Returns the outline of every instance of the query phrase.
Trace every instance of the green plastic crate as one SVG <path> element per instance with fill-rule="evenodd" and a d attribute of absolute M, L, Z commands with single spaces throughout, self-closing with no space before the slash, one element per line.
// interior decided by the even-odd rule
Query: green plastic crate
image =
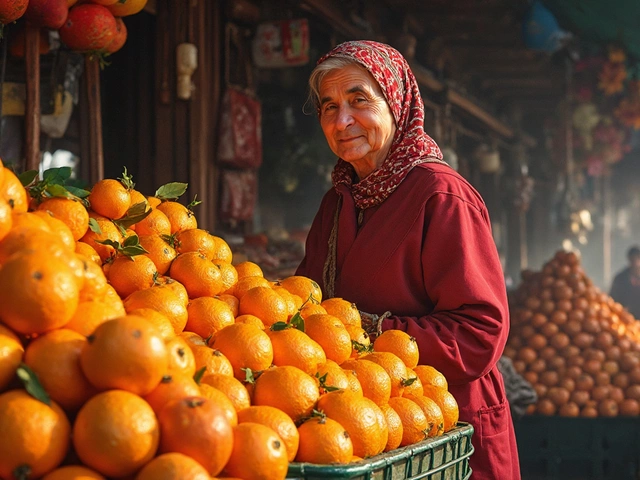
<path fill-rule="evenodd" d="M 457 427 L 444 435 L 373 457 L 360 462 L 346 465 L 320 465 L 305 463 L 292 463 L 289 467 L 287 478 L 305 480 L 328 479 L 389 480 L 415 480 L 419 479 L 430 480 L 468 480 L 471 476 L 471 470 L 469 464 L 469 457 L 473 454 L 474 450 L 471 440 L 474 429 L 470 424 L 459 422 Z"/>

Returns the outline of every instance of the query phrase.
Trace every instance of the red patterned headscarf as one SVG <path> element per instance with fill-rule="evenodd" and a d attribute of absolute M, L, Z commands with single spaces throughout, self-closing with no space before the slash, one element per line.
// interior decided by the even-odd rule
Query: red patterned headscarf
<path fill-rule="evenodd" d="M 332 57 L 340 57 L 353 59 L 368 70 L 380 86 L 396 122 L 396 130 L 389 153 L 381 167 L 357 183 L 353 185 L 354 169 L 348 162 L 339 159 L 331 176 L 334 186 L 344 184 L 350 187 L 357 207 L 364 209 L 380 204 L 399 186 L 411 169 L 420 164 L 428 162 L 444 163 L 441 151 L 435 141 L 424 132 L 424 105 L 420 95 L 417 82 L 405 58 L 395 49 L 388 45 L 372 41 L 349 41 L 339 45 L 320 59 L 319 64 Z"/>

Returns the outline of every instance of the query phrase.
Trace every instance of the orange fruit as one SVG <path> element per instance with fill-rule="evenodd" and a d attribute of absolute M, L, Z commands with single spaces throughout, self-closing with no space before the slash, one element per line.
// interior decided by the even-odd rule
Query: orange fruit
<path fill-rule="evenodd" d="M 185 309 L 189 302 L 189 296 L 185 286 L 181 283 L 174 279 L 167 276 L 158 276 L 155 281 L 155 286 L 168 290 L 174 293 L 180 300 L 184 304 Z"/>
<path fill-rule="evenodd" d="M 127 311 L 131 311 L 140 308 L 152 308 L 165 315 L 170 320 L 176 334 L 182 332 L 187 321 L 188 316 L 186 306 L 180 298 L 172 291 L 162 286 L 155 286 L 148 289 L 136 291 L 124 299 L 124 306 Z"/>
<path fill-rule="evenodd" d="M 102 265 L 102 261 L 95 249 L 86 243 L 82 242 L 76 241 L 75 246 L 75 252 L 82 255 L 86 257 L 90 260 L 98 265 Z"/>
<path fill-rule="evenodd" d="M 337 317 L 330 315 L 316 314 L 305 318 L 305 333 L 318 342 L 325 352 L 327 358 L 340 364 L 347 360 L 351 355 L 352 351 L 352 346 L 351 339 L 343 324 Z"/>
<path fill-rule="evenodd" d="M 253 276 L 251 277 L 246 277 L 242 279 L 239 279 L 232 291 L 234 296 L 240 300 L 248 291 L 254 288 L 259 287 L 265 287 L 270 288 L 269 281 L 262 277 Z"/>
<path fill-rule="evenodd" d="M 383 451 L 386 452 L 394 450 L 400 446 L 403 435 L 403 427 L 401 417 L 387 404 L 379 406 L 385 417 L 388 429 L 388 437 L 387 442 Z"/>
<path fill-rule="evenodd" d="M 388 403 L 391 393 L 391 379 L 383 367 L 375 363 L 365 359 L 349 360 L 343 363 L 342 368 L 355 371 L 358 379 L 362 388 L 363 396 L 370 399 L 379 406 Z"/>
<path fill-rule="evenodd" d="M 126 313 L 123 301 L 118 295 L 114 288 L 109 284 L 108 284 L 102 297 L 98 299 L 101 302 L 108 305 L 112 309 L 116 311 L 120 312 L 120 316 L 124 316 Z"/>
<path fill-rule="evenodd" d="M 227 326 L 235 323 L 235 319 L 232 310 L 226 303 L 219 299 L 207 296 L 192 299 L 187 306 L 188 318 L 185 330 L 196 333 L 204 338 L 208 338 Z"/>
<path fill-rule="evenodd" d="M 150 207 L 154 209 L 161 203 L 161 199 L 157 197 L 153 196 L 147 196 L 146 198 L 148 203 Z"/>
<path fill-rule="evenodd" d="M 183 205 L 175 201 L 166 201 L 155 207 L 164 213 L 170 221 L 171 227 L 171 234 L 197 228 L 197 220 L 195 214 Z"/>
<path fill-rule="evenodd" d="M 6 262 L 10 257 L 19 252 L 38 251 L 60 259 L 61 257 L 69 255 L 68 247 L 63 244 L 55 234 L 47 230 L 25 227 L 11 229 L 0 244 L 0 265 Z"/>
<path fill-rule="evenodd" d="M 89 258 L 81 256 L 81 254 L 76 254 L 83 263 L 83 274 L 84 280 L 80 289 L 80 301 L 85 301 L 103 299 L 108 287 L 107 279 L 100 264 L 93 262 Z M 77 244 L 83 244 L 81 241 Z"/>
<path fill-rule="evenodd" d="M 153 207 L 148 216 L 135 224 L 136 232 L 139 236 L 158 235 L 171 235 L 171 225 L 169 220 L 164 213 Z"/>
<path fill-rule="evenodd" d="M 195 381 L 192 376 L 188 376 L 184 374 L 172 374 L 164 376 L 156 388 L 142 398 L 150 405 L 154 412 L 158 415 L 164 406 L 168 403 L 173 400 L 199 396 L 201 394 L 199 386 Z"/>
<path fill-rule="evenodd" d="M 151 308 L 139 308 L 131 311 L 129 314 L 145 318 L 148 321 L 158 328 L 162 338 L 166 341 L 170 340 L 176 336 L 172 325 L 167 316 Z"/>
<path fill-rule="evenodd" d="M 238 274 L 238 279 L 251 276 L 265 277 L 264 276 L 263 272 L 260 266 L 253 262 L 249 261 L 245 261 L 239 263 L 235 265 L 236 270 Z"/>
<path fill-rule="evenodd" d="M 306 320 L 309 317 L 318 314 L 327 315 L 326 310 L 319 304 L 312 302 L 306 302 L 299 310 L 301 317 Z"/>
<path fill-rule="evenodd" d="M 338 422 L 350 435 L 353 445 L 353 454 L 364 458 L 376 455 L 381 452 L 386 442 L 385 434 L 386 424 L 381 425 L 378 418 L 385 418 L 378 406 L 368 398 L 362 397 L 348 390 L 339 390 L 325 394 L 320 398 L 316 409 L 325 413 L 330 418 Z M 381 443 L 384 437 L 384 444 Z"/>
<path fill-rule="evenodd" d="M 446 379 L 443 374 L 433 367 L 428 365 L 419 365 L 413 368 L 414 371 L 419 378 L 423 386 L 431 385 L 446 389 L 448 389 L 448 383 Z"/>
<path fill-rule="evenodd" d="M 261 319 L 253 315 L 246 314 L 244 315 L 240 315 L 236 317 L 235 322 L 238 323 L 250 324 L 255 326 L 262 330 L 266 329 L 264 324 Z"/>
<path fill-rule="evenodd" d="M 213 255 L 211 259 L 214 263 L 218 264 L 223 263 L 232 263 L 232 252 L 228 244 L 225 240 L 220 237 L 212 235 L 212 237 L 215 243 L 215 249 Z"/>
<path fill-rule="evenodd" d="M 16 370 L 22 361 L 24 353 L 24 348 L 21 343 L 19 338 L 8 328 L 0 324 L 0 392 L 4 390 L 10 383 L 14 379 Z"/>
<path fill-rule="evenodd" d="M 247 479 L 276 480 L 285 480 L 288 468 L 287 451 L 284 443 L 274 431 L 262 424 L 248 422 L 238 424 L 233 430 L 233 450 L 227 464 L 224 469 L 225 474 Z"/>
<path fill-rule="evenodd" d="M 311 299 L 318 303 L 322 302 L 322 293 L 318 284 L 311 279 L 304 276 L 297 276 L 293 275 L 279 281 L 280 285 L 286 289 L 291 293 L 299 296 L 304 301 Z"/>
<path fill-rule="evenodd" d="M 118 219 L 124 216 L 131 205 L 131 197 L 129 191 L 120 181 L 112 179 L 104 179 L 99 181 L 92 187 L 91 192 L 88 198 L 92 210 L 102 216 L 112 219 Z"/>
<path fill-rule="evenodd" d="M 4 200 L 11 207 L 14 212 L 26 212 L 28 209 L 28 203 L 27 192 L 16 175 L 11 170 L 6 167 L 0 167 L 4 172 L 2 181 L 0 184 L 0 200 Z"/>
<path fill-rule="evenodd" d="M 218 373 L 229 376 L 233 376 L 233 368 L 230 362 L 219 350 L 215 350 L 205 346 L 193 346 L 191 349 L 195 362 L 196 371 L 198 371 L 205 367 L 205 373 L 210 374 Z"/>
<path fill-rule="evenodd" d="M 51 231 L 50 227 L 44 219 L 40 216 L 35 214 L 35 212 L 12 212 L 12 228 L 36 228 L 42 230 Z"/>
<path fill-rule="evenodd" d="M 234 370 L 234 376 L 239 379 L 244 380 L 246 374 L 242 369 L 248 368 L 254 371 L 266 370 L 273 363 L 273 348 L 268 335 L 257 327 L 249 324 L 236 323 L 225 327 L 214 335 L 210 343 L 211 347 L 219 350 L 228 358 L 232 365 Z"/>
<path fill-rule="evenodd" d="M 7 202 L 0 200 L 0 242 L 8 234 L 12 227 L 13 221 L 12 212 L 11 208 Z"/>
<path fill-rule="evenodd" d="M 168 367 L 167 349 L 159 331 L 154 325 L 142 317 L 128 315 L 104 322 L 87 338 L 88 342 L 82 350 L 80 356 L 80 363 L 82 370 L 91 384 L 100 389 L 123 389 L 139 395 L 145 395 L 152 391 L 160 382 Z"/>
<path fill-rule="evenodd" d="M 402 421 L 403 431 L 402 440 L 399 446 L 407 446 L 425 440 L 431 427 L 428 423 L 425 414 L 418 404 L 404 397 L 392 397 L 389 401 L 389 405 L 398 415 Z"/>
<path fill-rule="evenodd" d="M 282 366 L 266 370 L 256 379 L 253 396 L 253 405 L 267 405 L 280 409 L 292 418 L 294 422 L 310 415 L 319 397 L 318 385 L 315 379 L 298 368 L 291 366 Z"/>
<path fill-rule="evenodd" d="M 0 430 L 2 434 L 0 438 L 0 478 L 10 479 L 22 477 L 17 472 L 24 471 L 23 477 L 38 478 L 57 467 L 64 460 L 69 444 L 71 427 L 65 414 L 59 406 L 53 401 L 50 406 L 30 396 L 25 390 L 11 390 L 0 395 Z"/>
<path fill-rule="evenodd" d="M 67 466 L 60 467 L 50 472 L 41 479 L 43 480 L 106 480 L 105 477 L 91 469 L 81 466 L 69 465 Z"/>
<path fill-rule="evenodd" d="M 115 17 L 122 17 L 131 15 L 135 14 L 139 12 L 143 9 L 147 2 L 147 0 L 121 0 L 117 2 L 107 6 L 107 7 L 114 16 Z"/>
<path fill-rule="evenodd" d="M 91 335 L 99 325 L 109 320 L 122 316 L 121 311 L 108 304 L 98 300 L 90 300 L 80 302 L 74 314 L 69 321 L 64 326 L 65 329 L 72 330 L 85 337 Z"/>
<path fill-rule="evenodd" d="M 300 446 L 295 460 L 298 462 L 306 462 L 316 464 L 349 463 L 353 455 L 353 444 L 349 434 L 341 424 L 336 421 L 323 416 L 321 417 L 314 417 L 304 422 L 299 428 L 300 442 Z"/>
<path fill-rule="evenodd" d="M 420 395 L 410 395 L 405 397 L 416 403 L 423 411 L 427 420 L 428 425 L 427 430 L 428 436 L 432 437 L 440 435 L 444 432 L 444 419 L 442 411 L 436 402 L 430 398 Z"/>
<path fill-rule="evenodd" d="M 15 332 L 26 334 L 43 333 L 63 326 L 72 318 L 79 301 L 79 288 L 74 274 L 62 260 L 51 256 L 46 252 L 31 252 L 13 256 L 0 267 L 0 320 Z"/>
<path fill-rule="evenodd" d="M 377 336 L 374 342 L 374 351 L 379 352 L 389 352 L 394 354 L 400 358 L 405 364 L 407 368 L 413 368 L 418 365 L 419 355 L 419 349 L 415 338 L 410 336 L 405 332 L 393 329 L 384 331 L 381 335 Z"/>
<path fill-rule="evenodd" d="M 49 229 L 59 237 L 63 244 L 67 245 L 71 250 L 75 250 L 75 241 L 74 236 L 70 228 L 62 220 L 55 217 L 52 212 L 48 211 L 39 210 L 32 213 L 34 215 L 42 219 L 47 225 Z"/>
<path fill-rule="evenodd" d="M 206 258 L 210 260 L 213 258 L 216 244 L 214 238 L 206 230 L 195 228 L 185 230 L 175 233 L 175 248 L 178 253 L 197 252 L 203 254 Z"/>
<path fill-rule="evenodd" d="M 238 414 L 233 403 L 227 395 L 217 388 L 205 383 L 198 385 L 202 394 L 199 395 L 212 401 L 221 408 L 222 408 L 229 423 L 233 427 L 238 424 Z"/>
<path fill-rule="evenodd" d="M 300 437 L 295 424 L 287 414 L 280 410 L 274 407 L 264 405 L 262 406 L 251 406 L 238 412 L 238 422 L 243 423 L 252 422 L 264 425 L 272 429 L 282 440 L 286 447 L 288 461 L 292 462 L 297 455 Z"/>
<path fill-rule="evenodd" d="M 223 392 L 229 399 L 234 406 L 237 413 L 250 406 L 250 400 L 248 391 L 242 383 L 234 377 L 223 374 L 215 373 L 213 374 L 205 374 L 201 380 L 201 384 L 207 384 Z"/>
<path fill-rule="evenodd" d="M 361 318 L 360 313 L 355 303 L 350 302 L 339 297 L 335 297 L 322 301 L 321 306 L 325 309 L 327 313 L 336 317 L 346 326 L 349 325 L 359 327 L 361 327 Z"/>
<path fill-rule="evenodd" d="M 155 234 L 139 236 L 139 243 L 148 253 L 144 255 L 152 260 L 156 267 L 158 274 L 163 275 L 168 271 L 172 262 L 177 257 L 177 252 L 167 241 L 163 239 L 161 235 Z"/>
<path fill-rule="evenodd" d="M 371 341 L 369 336 L 363 328 L 353 325 L 346 325 L 345 328 L 349 334 L 352 342 L 352 349 L 351 358 L 357 358 L 364 354 L 368 353 L 370 347 Z"/>
<path fill-rule="evenodd" d="M 444 422 L 444 432 L 447 432 L 455 427 L 459 418 L 459 408 L 456 400 L 452 394 L 446 390 L 446 389 L 431 385 L 423 385 L 424 392 L 424 396 L 430 398 L 436 402 L 442 411 Z"/>
<path fill-rule="evenodd" d="M 66 329 L 59 329 L 47 333 L 34 339 L 25 350 L 24 361 L 34 372 L 38 377 L 43 387 L 54 401 L 60 405 L 63 409 L 73 411 L 81 406 L 97 392 L 85 377 L 79 363 L 80 354 L 87 342 L 86 337 L 74 331 Z"/>
<path fill-rule="evenodd" d="M 125 298 L 132 293 L 139 290 L 150 288 L 154 282 L 154 278 L 157 274 L 157 270 L 153 261 L 148 257 L 144 255 L 137 255 L 132 257 L 124 256 L 119 256 L 112 262 L 106 275 L 109 282 L 115 289 L 118 294 L 121 298 Z"/>
<path fill-rule="evenodd" d="M 423 394 L 423 386 L 421 382 L 419 377 L 411 370 L 407 371 L 409 377 L 405 383 L 405 385 L 402 396 L 407 397 L 411 395 L 422 396 Z"/>
<path fill-rule="evenodd" d="M 148 463 L 140 470 L 136 476 L 136 480 L 176 480 L 180 479 L 197 480 L 210 480 L 210 475 L 202 465 L 192 458 L 181 453 L 173 452 L 159 455 Z"/>
<path fill-rule="evenodd" d="M 197 334 L 192 332 L 184 331 L 177 335 L 186 341 L 186 343 L 191 350 L 195 346 L 207 346 L 207 341 Z"/>
<path fill-rule="evenodd" d="M 355 371 L 348 369 L 343 369 L 347 377 L 349 384 L 348 390 L 361 396 L 363 396 L 363 391 L 362 386 L 359 380 Z"/>
<path fill-rule="evenodd" d="M 214 297 L 226 303 L 231 309 L 234 317 L 238 317 L 239 300 L 234 295 L 228 294 L 223 293 Z"/>
<path fill-rule="evenodd" d="M 189 298 L 196 298 L 204 296 L 215 296 L 223 292 L 223 286 L 222 279 L 219 267 L 207 259 L 205 256 L 198 252 L 187 252 L 176 257 L 172 263 L 168 275 L 183 284 L 189 294 Z"/>
<path fill-rule="evenodd" d="M 266 327 L 270 326 L 277 322 L 286 322 L 288 315 L 288 311 L 286 303 L 280 296 L 269 287 L 255 287 L 246 292 L 240 299 L 239 310 L 239 315 L 249 314 L 254 315 L 261 319 Z"/>
<path fill-rule="evenodd" d="M 404 389 L 404 384 L 409 377 L 406 366 L 402 360 L 394 354 L 387 352 L 374 352 L 361 358 L 377 363 L 384 368 L 391 379 L 391 397 L 401 396 Z"/>
<path fill-rule="evenodd" d="M 148 202 L 146 198 L 142 193 L 137 190 L 133 188 L 129 189 L 129 190 L 131 201 L 131 206 L 142 203 L 145 207 L 148 206 Z M 106 0 L 112 3 L 116 3 L 111 0 Z"/>
<path fill-rule="evenodd" d="M 193 353 L 186 340 L 179 336 L 175 336 L 175 337 L 165 342 L 168 354 L 168 362 L 167 373 L 181 373 L 193 377 L 196 371 L 195 360 Z"/>
<path fill-rule="evenodd" d="M 73 443 L 76 453 L 83 464 L 108 477 L 121 477 L 133 474 L 153 458 L 159 443 L 159 428 L 155 413 L 146 401 L 131 392 L 120 390 L 110 390 L 97 394 L 85 403 L 78 413 L 73 428 Z"/>
<path fill-rule="evenodd" d="M 122 235 L 116 226 L 108 218 L 102 217 L 93 218 L 97 223 L 101 233 L 97 233 L 90 229 L 88 229 L 84 235 L 78 240 L 88 244 L 96 250 L 103 262 L 115 255 L 115 251 L 113 247 L 109 245 L 104 245 L 97 242 L 100 241 L 110 240 L 115 242 L 122 243 L 123 239 Z"/>
<path fill-rule="evenodd" d="M 287 307 L 287 318 L 289 319 L 296 314 L 302 303 L 297 301 L 292 294 L 282 287 L 278 286 L 275 286 L 271 289 L 280 296 L 284 300 Z M 296 297 L 299 299 L 299 297 L 295 296 Z"/>
<path fill-rule="evenodd" d="M 283 330 L 266 330 L 271 341 L 273 349 L 273 364 L 277 366 L 295 366 L 310 375 L 315 375 L 319 366 L 325 363 L 327 359 L 321 346 L 305 333 L 295 328 L 287 328 Z"/>
<path fill-rule="evenodd" d="M 73 235 L 74 240 L 79 241 L 85 234 L 89 227 L 89 216 L 86 208 L 81 202 L 63 197 L 54 197 L 43 200 L 36 209 L 50 212 L 58 219 L 65 223 L 70 229 Z"/>
<path fill-rule="evenodd" d="M 223 289 L 223 293 L 228 293 L 233 292 L 234 288 L 238 281 L 237 273 L 234 266 L 230 264 L 226 263 L 221 263 L 217 266 L 220 270 L 224 291 Z"/>
<path fill-rule="evenodd" d="M 324 382 L 325 386 L 342 389 L 348 389 L 350 385 L 346 372 L 335 362 L 331 360 L 327 360 L 325 363 L 318 366 L 317 375 L 318 378 L 322 378 L 326 375 Z M 321 384 L 321 393 L 326 393 L 322 391 L 324 390 Z"/>

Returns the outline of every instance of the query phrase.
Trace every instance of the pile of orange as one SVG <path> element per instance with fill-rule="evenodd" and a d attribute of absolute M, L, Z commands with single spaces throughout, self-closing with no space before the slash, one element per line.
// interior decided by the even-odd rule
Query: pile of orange
<path fill-rule="evenodd" d="M 233 263 L 232 251 L 223 239 L 198 228 L 195 214 L 177 201 L 141 195 L 130 182 L 108 179 L 94 185 L 88 198 L 39 196 L 37 190 L 23 187 L 14 173 L 0 164 L 0 461 L 0 479 L 41 478 L 48 480 L 80 478 L 193 479 L 210 478 L 285 479 L 289 462 L 350 463 L 439 435 L 457 425 L 458 407 L 442 374 L 432 367 L 419 364 L 417 341 L 402 331 L 388 330 L 371 342 L 362 326 L 356 306 L 341 298 L 323 299 L 319 286 L 308 277 L 294 276 L 269 282 L 258 265 L 251 262 Z M 133 211 L 147 215 L 132 223 Z"/>
<path fill-rule="evenodd" d="M 532 414 L 591 417 L 636 416 L 640 414 L 640 324 L 623 306 L 598 289 L 586 275 L 580 263 L 580 258 L 573 252 L 559 251 L 539 272 L 523 271 L 523 282 L 515 293 L 511 307 L 512 328 L 505 352 L 513 361 L 515 369 L 534 386 L 538 396 L 538 403 L 529 407 Z"/>

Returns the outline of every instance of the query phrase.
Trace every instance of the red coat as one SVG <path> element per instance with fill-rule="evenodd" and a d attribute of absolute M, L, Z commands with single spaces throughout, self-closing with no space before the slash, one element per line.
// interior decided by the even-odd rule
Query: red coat
<path fill-rule="evenodd" d="M 445 375 L 460 408 L 460 420 L 471 423 L 475 429 L 472 442 L 476 450 L 471 459 L 474 480 L 520 480 L 518 456 L 513 426 L 501 375 L 496 364 L 503 351 L 509 331 L 509 317 L 505 285 L 486 207 L 479 194 L 454 170 L 445 165 L 429 163 L 415 167 L 392 195 L 379 206 L 365 210 L 363 222 L 358 232 L 355 205 L 348 189 L 343 186 L 331 189 L 325 196 L 308 235 L 305 257 L 296 274 L 312 277 L 323 287 L 322 272 L 328 249 L 327 245 L 333 222 L 338 195 L 342 196 L 343 203 L 339 217 L 335 295 L 356 303 L 361 311 L 378 314 L 389 311 L 394 315 L 383 323 L 383 329 L 401 329 L 416 338 L 420 349 L 420 363 L 434 366 Z"/>

